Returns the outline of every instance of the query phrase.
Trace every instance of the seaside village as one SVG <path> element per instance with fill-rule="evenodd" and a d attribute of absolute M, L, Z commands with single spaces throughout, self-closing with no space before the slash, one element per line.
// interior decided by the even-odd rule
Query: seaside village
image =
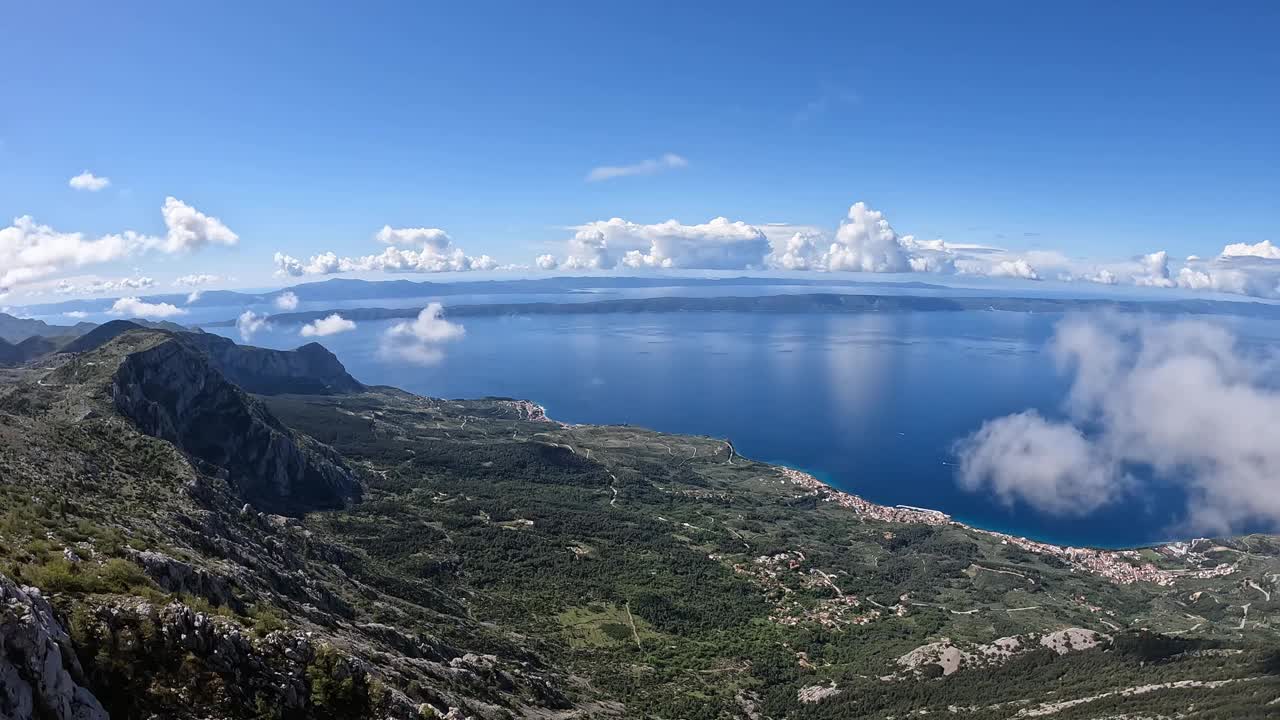
<path fill-rule="evenodd" d="M 1025 551 L 1054 556 L 1079 571 L 1091 573 L 1121 584 L 1147 582 L 1168 587 L 1181 578 L 1213 578 L 1232 574 L 1237 569 L 1235 564 L 1219 563 L 1211 567 L 1200 567 L 1206 559 L 1196 549 L 1208 540 L 1196 540 L 1166 544 L 1155 548 L 1158 553 L 1187 565 L 1186 569 L 1163 569 L 1144 559 L 1138 550 L 1104 550 L 1055 545 L 997 532 L 968 527 L 951 519 L 947 514 L 934 510 L 904 506 L 890 507 L 876 504 L 854 495 L 834 489 L 811 475 L 789 468 L 780 468 L 784 481 L 801 487 L 821 497 L 823 501 L 837 504 L 867 518 L 884 522 L 938 525 L 952 524 L 999 538 L 1003 544 L 1013 545 Z"/>

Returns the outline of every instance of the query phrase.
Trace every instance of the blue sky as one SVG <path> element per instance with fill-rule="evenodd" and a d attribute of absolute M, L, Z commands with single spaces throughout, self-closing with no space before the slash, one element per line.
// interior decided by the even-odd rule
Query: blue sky
<path fill-rule="evenodd" d="M 169 195 L 219 220 L 239 237 L 233 248 L 215 242 L 188 252 L 138 252 L 102 265 L 61 268 L 25 291 L 62 278 L 214 274 L 230 285 L 271 285 L 274 252 L 305 259 L 324 250 L 355 257 L 383 251 L 374 237 L 380 228 L 443 228 L 467 254 L 525 266 L 545 252 L 565 261 L 576 228 L 618 216 L 643 227 L 673 218 L 692 226 L 720 215 L 756 227 L 775 222 L 814 230 L 821 250 L 857 200 L 883 213 L 898 234 L 1002 249 L 1012 260 L 1042 250 L 1082 260 L 1077 276 L 1093 261 L 1124 262 L 1153 251 L 1213 258 L 1225 245 L 1280 241 L 1279 4 L 1242 2 L 1226 8 L 1174 3 L 1040 5 L 928 3 L 895 8 L 847 3 L 701 3 L 696 5 L 545 3 L 220 3 L 200 8 L 129 2 L 116 4 L 51 2 L 7 7 L 0 129 L 0 226 L 18 216 L 89 237 L 131 229 L 160 237 L 167 231 L 159 209 Z M 630 165 L 675 153 L 685 164 L 649 173 L 587 183 L 592 168 Z M 644 229 L 608 235 L 617 262 L 632 244 L 652 260 Z M 67 180 L 85 169 L 112 183 L 98 192 L 74 191 Z M 675 267 L 697 267 L 672 250 Z M 1040 278 L 1067 272 L 1041 266 Z"/>

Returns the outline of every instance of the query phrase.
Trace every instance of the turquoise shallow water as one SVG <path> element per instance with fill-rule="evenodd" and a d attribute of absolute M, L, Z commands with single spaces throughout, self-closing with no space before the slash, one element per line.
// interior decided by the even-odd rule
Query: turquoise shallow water
<path fill-rule="evenodd" d="M 1058 517 L 1000 503 L 985 494 L 957 488 L 952 444 L 992 417 L 1031 408 L 1056 415 L 1068 385 L 1043 352 L 1059 316 L 997 312 L 835 316 L 722 314 L 573 315 L 466 319 L 466 337 L 445 347 L 442 361 L 426 368 L 388 361 L 377 354 L 378 339 L 389 323 L 363 323 L 353 332 L 321 338 L 360 380 L 442 397 L 512 396 L 542 403 L 553 417 L 567 422 L 636 424 L 665 431 L 728 437 L 742 454 L 806 469 L 829 483 L 877 502 L 935 508 L 973 525 L 1070 545 L 1122 546 L 1175 538 L 1186 499 L 1174 488 L 1154 484 L 1124 502 L 1081 518 Z M 254 344 L 286 348 L 304 343 L 296 327 L 281 326 L 255 336 Z M 1278 342 L 1280 331 L 1259 322 L 1217 318 L 1258 342 Z M 218 329 L 234 338 L 234 328 Z"/>

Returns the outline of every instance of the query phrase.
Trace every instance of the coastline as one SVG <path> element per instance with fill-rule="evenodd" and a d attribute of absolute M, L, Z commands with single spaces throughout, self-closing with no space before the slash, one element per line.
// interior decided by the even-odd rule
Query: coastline
<path fill-rule="evenodd" d="M 1238 564 L 1219 563 L 1210 568 L 1171 570 L 1161 568 L 1142 557 L 1141 550 L 1152 550 L 1171 560 L 1192 561 L 1205 559 L 1196 550 L 1197 545 L 1212 542 L 1205 538 L 1140 548 L 1113 550 L 1057 545 L 1010 534 L 970 526 L 940 511 L 902 506 L 891 507 L 870 502 L 856 495 L 840 490 L 810 474 L 787 466 L 769 463 L 779 472 L 781 482 L 789 482 L 821 496 L 823 501 L 834 503 L 864 517 L 881 522 L 955 526 L 968 531 L 991 536 L 1025 551 L 1055 557 L 1071 566 L 1074 570 L 1099 576 L 1118 584 L 1145 582 L 1169 587 L 1181 579 L 1222 577 L 1236 572 Z"/>
<path fill-rule="evenodd" d="M 1000 535 L 1006 535 L 1054 546 L 1113 552 L 1130 551 L 1159 548 L 1178 543 L 1187 543 L 1209 539 L 1204 537 L 1176 537 L 1146 542 L 1112 544 L 1089 542 L 1077 542 L 1032 531 L 1019 527 L 999 526 L 983 521 L 976 521 L 963 515 L 948 513 L 939 509 L 903 504 L 890 504 L 867 500 L 868 502 L 886 507 L 892 507 L 941 513 L 952 519 L 956 524 L 975 531 Z M 831 473 L 806 467 L 784 460 L 762 460 L 765 464 L 797 471 L 813 477 L 834 491 L 854 495 L 865 500 L 862 496 L 842 488 Z"/>

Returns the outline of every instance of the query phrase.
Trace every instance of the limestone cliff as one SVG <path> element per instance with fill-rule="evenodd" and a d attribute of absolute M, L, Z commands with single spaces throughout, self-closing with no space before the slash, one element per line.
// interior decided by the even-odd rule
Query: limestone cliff
<path fill-rule="evenodd" d="M 146 434 L 172 442 L 184 452 L 225 472 L 244 499 L 257 506 L 281 512 L 340 507 L 359 496 L 359 484 L 337 457 L 319 444 L 286 428 L 260 403 L 227 380 L 207 357 L 176 337 L 123 358 L 111 380 L 111 399 L 117 411 L 134 422 Z"/>

